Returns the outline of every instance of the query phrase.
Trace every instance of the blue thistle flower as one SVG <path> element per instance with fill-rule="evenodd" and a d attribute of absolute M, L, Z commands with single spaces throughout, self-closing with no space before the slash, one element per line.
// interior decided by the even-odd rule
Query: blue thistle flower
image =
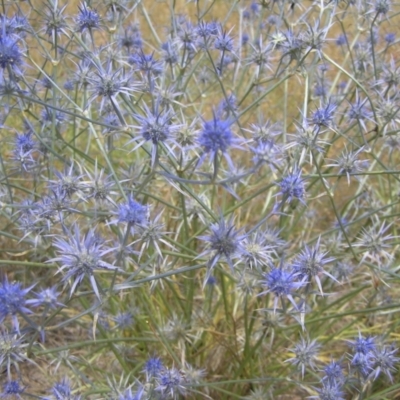
<path fill-rule="evenodd" d="M 58 302 L 58 298 L 60 294 L 61 293 L 57 292 L 55 287 L 52 287 L 44 289 L 38 292 L 35 292 L 36 298 L 31 300 L 30 300 L 33 307 L 38 307 L 43 306 L 47 308 L 53 309 L 64 306 L 62 303 Z"/>
<path fill-rule="evenodd" d="M 400 362 L 400 358 L 395 356 L 398 351 L 399 350 L 392 345 L 388 346 L 382 345 L 378 346 L 372 350 L 373 358 L 373 368 L 372 375 L 374 380 L 383 372 L 390 380 L 393 384 L 393 379 L 392 372 L 396 372 L 395 364 Z"/>
<path fill-rule="evenodd" d="M 214 24 L 216 23 L 210 22 L 200 21 L 196 28 L 196 32 L 199 38 L 201 38 L 203 42 L 202 42 L 204 46 L 204 43 L 208 40 L 212 40 L 218 32 L 218 27 Z"/>
<path fill-rule="evenodd" d="M 331 275 L 331 274 L 324 270 L 324 265 L 330 263 L 336 259 L 333 257 L 325 257 L 328 252 L 321 252 L 319 248 L 320 246 L 320 236 L 315 246 L 311 247 L 311 248 L 306 245 L 304 250 L 297 256 L 293 262 L 292 267 L 295 272 L 299 275 L 300 279 L 306 279 L 310 282 L 313 277 L 316 281 L 321 294 L 323 294 L 322 286 L 321 281 L 319 275 L 322 274 L 327 276 L 337 282 L 336 278 Z"/>
<path fill-rule="evenodd" d="M 261 284 L 267 287 L 267 290 L 259 294 L 259 296 L 268 293 L 272 293 L 275 295 L 274 304 L 274 312 L 277 306 L 278 300 L 285 296 L 293 305 L 297 310 L 297 305 L 292 296 L 293 292 L 305 284 L 305 277 L 302 281 L 298 281 L 299 274 L 297 273 L 286 271 L 281 268 L 272 268 L 269 272 L 264 274 L 264 279 L 261 280 Z"/>
<path fill-rule="evenodd" d="M 341 46 L 345 45 L 347 42 L 347 40 L 346 35 L 342 34 L 340 34 L 336 39 L 335 41 L 336 45 Z"/>
<path fill-rule="evenodd" d="M 19 322 L 17 316 L 18 313 L 26 314 L 30 314 L 31 312 L 26 306 L 32 303 L 32 300 L 26 300 L 26 296 L 33 287 L 34 285 L 28 288 L 24 289 L 21 288 L 21 283 L 17 282 L 9 283 L 7 276 L 1 284 L 0 289 L 0 322 L 3 322 L 7 316 L 11 316 L 14 329 L 19 333 Z"/>
<path fill-rule="evenodd" d="M 301 170 L 296 168 L 293 172 L 289 173 L 279 182 L 280 190 L 276 195 L 282 195 L 282 204 L 286 201 L 291 202 L 295 199 L 299 200 L 303 204 L 305 205 L 305 200 L 304 202 L 306 192 L 305 191 L 304 179 L 302 178 L 302 174 Z"/>
<path fill-rule="evenodd" d="M 301 370 L 302 378 L 304 378 L 305 369 L 308 365 L 311 369 L 315 370 L 315 361 L 317 357 L 320 346 L 314 338 L 314 340 L 306 339 L 302 337 L 300 342 L 297 343 L 290 351 L 294 353 L 296 356 L 285 361 L 297 366 Z"/>
<path fill-rule="evenodd" d="M 70 297 L 74 293 L 76 289 L 82 282 L 86 275 L 89 279 L 92 287 L 98 299 L 100 299 L 100 296 L 95 277 L 94 272 L 98 270 L 105 270 L 120 271 L 119 268 L 102 260 L 104 256 L 114 250 L 110 248 L 105 248 L 102 242 L 93 230 L 89 230 L 82 239 L 79 227 L 75 225 L 72 232 L 68 232 L 68 240 L 60 238 L 55 239 L 53 244 L 59 251 L 59 256 L 48 261 L 51 262 L 58 261 L 62 264 L 60 271 L 66 270 L 67 271 L 63 279 L 63 283 L 73 279 L 70 291 Z"/>
<path fill-rule="evenodd" d="M 351 365 L 352 369 L 353 369 L 365 379 L 368 377 L 373 370 L 373 353 L 369 352 L 365 354 L 360 352 L 356 352 L 358 353 L 355 353 L 351 360 Z"/>
<path fill-rule="evenodd" d="M 391 44 L 396 40 L 396 34 L 392 32 L 387 33 L 384 37 L 384 41 L 385 39 L 386 43 Z"/>
<path fill-rule="evenodd" d="M 85 3 L 81 3 L 81 6 L 78 6 L 79 12 L 75 22 L 76 22 L 78 31 L 81 32 L 87 30 L 91 31 L 93 29 L 100 28 L 100 17 L 96 10 L 89 9 Z"/>
<path fill-rule="evenodd" d="M 67 6 L 67 4 L 60 8 L 54 6 L 52 2 L 48 1 L 49 2 L 44 5 L 46 9 L 46 13 L 44 17 L 45 27 L 45 31 L 48 35 L 53 37 L 58 36 L 62 33 L 66 35 L 67 33 L 67 24 L 65 16 L 63 14 Z"/>
<path fill-rule="evenodd" d="M 203 127 L 198 138 L 198 144 L 204 149 L 204 153 L 200 160 L 200 164 L 206 156 L 210 155 L 211 160 L 215 161 L 215 159 L 219 152 L 225 157 L 231 169 L 235 169 L 233 163 L 227 152 L 230 147 L 238 148 L 242 148 L 237 145 L 238 141 L 234 136 L 230 128 L 232 121 L 219 119 L 215 113 L 212 120 L 204 122 Z"/>
<path fill-rule="evenodd" d="M 56 400 L 80 400 L 81 396 L 76 396 L 72 395 L 72 389 L 71 384 L 67 378 L 63 378 L 62 380 L 55 383 L 52 388 L 51 391 Z"/>
<path fill-rule="evenodd" d="M 22 54 L 20 49 L 17 43 L 19 38 L 14 36 L 7 35 L 3 28 L 3 32 L 0 36 L 0 66 L 3 70 L 7 68 L 10 72 L 12 70 L 18 73 L 20 72 L 18 66 L 22 64 Z"/>
<path fill-rule="evenodd" d="M 31 130 L 27 132 L 22 134 L 16 134 L 15 140 L 14 143 L 15 147 L 15 151 L 19 153 L 21 152 L 23 153 L 27 153 L 35 149 L 36 145 L 36 141 L 33 139 Z"/>
<path fill-rule="evenodd" d="M 145 73 L 150 73 L 156 76 L 161 74 L 163 71 L 163 63 L 154 57 L 154 53 L 150 54 L 145 54 L 141 48 L 138 52 L 132 55 L 127 59 L 129 63 L 136 66 L 139 70 Z"/>
<path fill-rule="evenodd" d="M 389 0 L 375 0 L 375 2 L 370 4 L 374 6 L 374 9 L 377 15 L 383 14 L 383 15 L 387 14 L 390 10 L 391 1 Z"/>
<path fill-rule="evenodd" d="M 232 52 L 234 47 L 233 46 L 233 39 L 229 35 L 230 32 L 228 32 L 224 30 L 220 27 L 216 36 L 214 44 L 214 48 L 224 53 L 227 52 Z"/>
<path fill-rule="evenodd" d="M 3 386 L 3 392 L 0 394 L 0 398 L 15 398 L 22 399 L 21 395 L 24 391 L 26 387 L 21 387 L 19 381 L 15 380 L 10 380 L 6 382 L 5 382 Z"/>
<path fill-rule="evenodd" d="M 200 258 L 210 253 L 212 254 L 211 260 L 209 261 L 207 274 L 205 279 L 205 283 L 207 282 L 209 277 L 211 274 L 214 267 L 221 259 L 225 259 L 233 272 L 234 266 L 233 259 L 241 253 L 245 252 L 242 242 L 247 235 L 240 235 L 240 230 L 237 231 L 233 223 L 233 218 L 231 218 L 226 222 L 222 215 L 218 222 L 210 225 L 211 234 L 207 236 L 200 236 L 199 239 L 208 242 L 208 248 L 196 258 Z"/>
<path fill-rule="evenodd" d="M 144 116 L 137 114 L 135 117 L 141 125 L 134 127 L 139 129 L 140 136 L 133 138 L 130 142 L 141 139 L 139 143 L 131 150 L 134 151 L 145 143 L 151 141 L 152 145 L 151 164 L 153 168 L 156 164 L 158 153 L 158 147 L 161 142 L 172 155 L 173 153 L 172 149 L 168 146 L 167 140 L 174 142 L 173 133 L 181 127 L 181 126 L 172 124 L 172 118 L 171 111 L 158 110 L 160 105 L 158 103 L 154 112 L 153 112 L 145 105 L 145 111 L 146 115 Z"/>
<path fill-rule="evenodd" d="M 18 363 L 27 362 L 31 363 L 36 365 L 34 361 L 29 358 L 26 354 L 25 348 L 30 344 L 26 343 L 23 343 L 23 336 L 18 335 L 9 333 L 4 328 L 0 332 L 0 364 L 1 368 L 7 370 L 7 377 L 11 379 L 11 366 L 13 366 L 18 372 L 19 368 Z"/>
<path fill-rule="evenodd" d="M 365 120 L 373 122 L 373 113 L 366 108 L 365 104 L 369 98 L 361 99 L 359 95 L 358 91 L 356 91 L 356 99 L 354 103 L 350 104 L 350 108 L 348 112 L 348 117 L 350 122 L 354 121 L 359 122 L 365 131 L 368 131 L 365 124 Z"/>
<path fill-rule="evenodd" d="M 310 122 L 316 125 L 321 126 L 329 127 L 332 123 L 334 117 L 334 113 L 337 107 L 337 106 L 329 101 L 325 105 L 321 105 L 313 114 L 311 119 Z"/>
<path fill-rule="evenodd" d="M 354 349 L 356 353 L 367 354 L 371 352 L 376 349 L 375 341 L 375 337 L 363 337 L 359 331 L 359 336 L 354 341 L 350 342 L 350 344 Z"/>
<path fill-rule="evenodd" d="M 118 208 L 118 223 L 125 222 L 132 226 L 139 225 L 143 226 L 147 224 L 148 214 L 148 207 L 141 204 L 135 201 L 131 195 L 127 202 L 119 205 Z"/>
<path fill-rule="evenodd" d="M 161 371 L 158 376 L 156 390 L 157 391 L 161 392 L 162 396 L 171 398 L 175 399 L 185 395 L 186 391 L 185 382 L 184 378 L 178 369 L 174 368 L 167 369 L 167 368 Z"/>
<path fill-rule="evenodd" d="M 143 45 L 143 42 L 140 30 L 138 25 L 129 25 L 128 27 L 123 30 L 123 34 L 119 37 L 119 44 L 121 47 L 125 47 L 129 51 L 131 48 L 136 49 L 141 49 Z"/>
<path fill-rule="evenodd" d="M 167 41 L 161 45 L 162 55 L 162 57 L 165 63 L 171 66 L 177 63 L 178 62 L 178 58 L 179 56 L 176 47 L 172 41 Z M 163 70 L 162 65 L 160 65 L 161 69 L 161 71 Z"/>
<path fill-rule="evenodd" d="M 325 375 L 322 379 L 323 385 L 332 386 L 338 385 L 340 387 L 344 382 L 345 378 L 343 372 L 343 367 L 340 362 L 337 362 L 333 360 L 323 368 L 324 373 L 325 371 Z"/>
<path fill-rule="evenodd" d="M 164 368 L 164 366 L 160 358 L 156 357 L 150 357 L 146 363 L 145 363 L 143 371 L 145 372 L 146 376 L 146 380 L 149 381 L 153 378 L 154 378 L 158 377 L 161 372 Z"/>
<path fill-rule="evenodd" d="M 328 400 L 345 400 L 345 393 L 342 389 L 342 385 L 336 383 L 332 384 L 328 382 L 324 382 L 322 386 L 322 388 L 316 388 L 317 393 L 318 391 L 318 396 L 314 396 L 308 397 L 309 399 Z"/>
<path fill-rule="evenodd" d="M 116 328 L 118 329 L 122 329 L 129 328 L 133 325 L 134 321 L 134 320 L 133 316 L 131 312 L 127 311 L 128 312 L 121 312 L 116 315 L 113 319 L 116 324 Z"/>

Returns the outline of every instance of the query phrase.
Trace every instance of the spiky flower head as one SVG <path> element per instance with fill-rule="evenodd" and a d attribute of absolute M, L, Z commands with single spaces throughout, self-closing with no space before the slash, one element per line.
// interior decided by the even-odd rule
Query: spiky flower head
<path fill-rule="evenodd" d="M 320 237 L 315 246 L 311 247 L 306 245 L 304 249 L 294 260 L 292 266 L 293 270 L 298 274 L 301 279 L 306 279 L 310 282 L 313 277 L 316 281 L 321 294 L 323 294 L 322 288 L 322 284 L 320 279 L 320 275 L 325 275 L 329 277 L 335 281 L 338 281 L 332 275 L 325 270 L 324 266 L 329 263 L 336 259 L 333 257 L 326 257 L 327 253 L 320 250 Z"/>
<path fill-rule="evenodd" d="M 22 399 L 21 395 L 24 391 L 25 389 L 26 388 L 21 386 L 19 381 L 17 380 L 9 380 L 4 383 L 3 387 L 3 391 L 0 395 L 0 398 L 13 398 Z"/>
<path fill-rule="evenodd" d="M 291 202 L 296 199 L 305 205 L 305 200 L 306 194 L 304 182 L 302 175 L 301 169 L 295 169 L 291 172 L 290 172 L 279 182 L 280 190 L 277 195 L 282 195 L 282 203 L 286 201 Z"/>
<path fill-rule="evenodd" d="M 224 120 L 219 118 L 217 114 L 213 112 L 213 119 L 204 122 L 198 138 L 198 144 L 204 149 L 204 153 L 200 161 L 202 162 L 204 158 L 209 155 L 211 160 L 214 161 L 217 155 L 220 153 L 225 157 L 231 169 L 235 169 L 232 161 L 228 154 L 228 150 L 230 147 L 241 148 L 238 144 L 239 140 L 235 138 L 231 129 L 232 121 L 229 119 Z"/>
<path fill-rule="evenodd" d="M 145 372 L 146 376 L 146 380 L 149 381 L 152 379 L 157 377 L 164 368 L 164 366 L 160 358 L 158 357 L 150 357 L 145 363 L 143 371 Z"/>
<path fill-rule="evenodd" d="M 76 18 L 77 31 L 82 32 L 86 30 L 92 31 L 90 30 L 95 29 L 100 28 L 100 17 L 96 10 L 93 10 L 86 5 L 86 3 L 82 3 L 78 6 L 79 12 Z"/>
<path fill-rule="evenodd" d="M 314 340 L 306 339 L 302 337 L 300 342 L 297 343 L 290 351 L 294 353 L 296 356 L 285 361 L 295 365 L 301 370 L 301 373 L 303 379 L 306 367 L 310 367 L 314 370 L 316 366 L 315 365 L 320 347 L 320 346 L 314 338 Z"/>
<path fill-rule="evenodd" d="M 19 322 L 17 316 L 20 313 L 25 314 L 29 314 L 32 312 L 25 306 L 31 304 L 32 300 L 26 300 L 26 296 L 33 287 L 33 286 L 23 289 L 20 282 L 16 282 L 10 283 L 6 277 L 0 285 L 0 324 L 4 321 L 7 316 L 11 316 L 14 329 L 19 333 Z"/>
<path fill-rule="evenodd" d="M 176 125 L 172 123 L 172 117 L 171 110 L 165 110 L 161 107 L 158 101 L 154 111 L 151 110 L 145 105 L 145 115 L 135 115 L 136 120 L 139 122 L 139 126 L 135 126 L 139 131 L 139 135 L 131 140 L 135 141 L 139 140 L 139 143 L 131 150 L 134 151 L 147 142 L 151 142 L 152 146 L 151 159 L 151 165 L 154 167 L 158 158 L 158 146 L 162 143 L 172 155 L 172 150 L 169 146 L 168 141 L 174 142 L 173 134 L 180 128 L 180 125 Z"/>
<path fill-rule="evenodd" d="M 209 262 L 209 267 L 206 279 L 207 280 L 216 264 L 222 259 L 226 260 L 233 271 L 234 266 L 233 259 L 240 253 L 245 252 L 242 242 L 247 235 L 240 235 L 240 230 L 236 229 L 233 222 L 233 218 L 230 218 L 227 222 L 222 215 L 219 220 L 210 226 L 211 234 L 207 236 L 200 236 L 199 238 L 204 241 L 208 242 L 208 248 L 201 254 L 197 257 L 199 258 L 211 253 L 212 256 Z"/>
<path fill-rule="evenodd" d="M 123 203 L 118 206 L 118 222 L 124 222 L 130 224 L 131 226 L 138 225 L 142 225 L 142 226 L 146 225 L 148 217 L 148 207 L 139 203 L 134 200 L 132 196 L 129 196 L 127 202 Z"/>
<path fill-rule="evenodd" d="M 394 355 L 398 352 L 398 348 L 394 347 L 394 345 L 380 345 L 372 350 L 373 360 L 373 369 L 372 373 L 373 379 L 377 379 L 377 378 L 382 372 L 387 376 L 393 384 L 393 378 L 392 373 L 397 371 L 394 365 L 400 362 L 400 358 Z"/>
<path fill-rule="evenodd" d="M 297 305 L 292 296 L 295 291 L 296 290 L 305 284 L 305 279 L 299 281 L 299 275 L 300 274 L 284 270 L 283 268 L 276 268 L 274 267 L 268 272 L 263 275 L 263 278 L 260 283 L 268 289 L 259 294 L 262 295 L 268 293 L 272 293 L 275 295 L 274 304 L 274 310 L 275 312 L 279 298 L 286 297 L 293 305 L 297 310 Z"/>
<path fill-rule="evenodd" d="M 18 73 L 20 72 L 18 66 L 22 64 L 22 54 L 20 49 L 18 45 L 18 36 L 11 36 L 5 33 L 3 28 L 3 31 L 0 35 L 0 66 L 3 70 L 8 69 L 6 70 L 13 71 Z"/>
<path fill-rule="evenodd" d="M 186 387 L 184 378 L 178 369 L 174 368 L 165 368 L 159 373 L 157 381 L 156 391 L 158 391 L 162 394 L 163 398 L 177 399 L 182 396 L 186 394 Z"/>
<path fill-rule="evenodd" d="M 114 249 L 106 247 L 99 236 L 95 234 L 94 230 L 89 230 L 82 238 L 79 226 L 75 225 L 72 230 L 68 235 L 68 240 L 61 237 L 54 240 L 53 245 L 58 249 L 59 255 L 48 262 L 61 262 L 60 271 L 67 270 L 62 282 L 72 281 L 70 292 L 70 297 L 74 293 L 78 286 L 82 283 L 83 279 L 87 276 L 96 295 L 100 300 L 100 295 L 94 273 L 99 270 L 107 270 L 118 271 L 118 268 L 102 260 L 104 256 Z"/>

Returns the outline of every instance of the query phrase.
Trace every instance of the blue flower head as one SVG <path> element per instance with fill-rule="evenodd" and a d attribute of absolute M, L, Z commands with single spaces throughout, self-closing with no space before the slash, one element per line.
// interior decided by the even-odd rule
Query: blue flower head
<path fill-rule="evenodd" d="M 58 257 L 48 261 L 51 262 L 58 261 L 62 264 L 60 271 L 67 270 L 62 282 L 66 282 L 73 280 L 70 291 L 70 297 L 74 293 L 76 289 L 82 282 L 86 275 L 89 278 L 92 288 L 98 299 L 100 299 L 100 295 L 95 277 L 94 272 L 98 270 L 108 270 L 117 271 L 120 269 L 102 260 L 104 256 L 114 249 L 104 246 L 104 243 L 94 231 L 90 229 L 82 238 L 79 227 L 75 225 L 72 232 L 69 232 L 68 239 L 58 238 L 54 241 L 53 245 L 58 249 L 59 253 Z"/>
<path fill-rule="evenodd" d="M 305 198 L 306 193 L 305 189 L 304 180 L 301 175 L 302 175 L 301 169 L 295 169 L 294 171 L 288 174 L 283 178 L 279 184 L 280 190 L 279 194 L 283 196 L 282 202 L 286 201 L 290 202 L 295 199 L 299 200 L 299 201 L 305 205 Z"/>
<path fill-rule="evenodd" d="M 225 120 L 220 119 L 214 112 L 212 120 L 204 122 L 203 126 L 198 139 L 198 144 L 203 148 L 204 152 L 201 161 L 209 154 L 212 161 L 220 151 L 228 162 L 230 167 L 234 168 L 232 161 L 227 152 L 230 147 L 241 148 L 237 144 L 238 142 L 230 128 L 232 124 L 232 120 L 229 119 Z"/>
<path fill-rule="evenodd" d="M 245 252 L 242 242 L 247 235 L 240 235 L 240 231 L 235 228 L 232 218 L 226 222 L 222 215 L 218 222 L 210 225 L 211 234 L 208 236 L 200 236 L 199 238 L 209 243 L 208 248 L 197 257 L 199 258 L 211 253 L 212 257 L 209 262 L 209 266 L 205 281 L 206 284 L 216 264 L 222 259 L 226 260 L 232 270 L 234 269 L 233 258 L 237 257 L 240 254 Z"/>
<path fill-rule="evenodd" d="M 132 225 L 146 225 L 147 221 L 148 207 L 136 202 L 131 195 L 128 199 L 127 203 L 120 204 L 118 207 L 118 222 L 125 222 Z"/>
<path fill-rule="evenodd" d="M 163 364 L 160 358 L 156 357 L 150 357 L 146 363 L 145 363 L 143 371 L 145 372 L 147 381 L 151 380 L 150 379 L 158 377 L 158 376 L 164 368 Z"/>
<path fill-rule="evenodd" d="M 281 268 L 272 268 L 269 272 L 264 275 L 264 280 L 261 281 L 262 285 L 266 286 L 267 290 L 259 294 L 273 293 L 275 295 L 274 306 L 274 310 L 276 310 L 277 305 L 279 298 L 287 297 L 297 310 L 297 306 L 293 298 L 292 293 L 299 288 L 305 284 L 305 280 L 298 281 L 298 274 L 292 272 L 286 271 Z"/>
<path fill-rule="evenodd" d="M 172 124 L 172 116 L 170 110 L 163 110 L 158 101 L 154 111 L 150 110 L 147 106 L 144 106 L 146 115 L 135 115 L 136 120 L 141 124 L 135 127 L 139 130 L 140 135 L 132 139 L 130 142 L 140 140 L 139 143 L 130 151 L 134 151 L 147 142 L 151 142 L 152 146 L 151 157 L 151 165 L 154 167 L 158 158 L 158 146 L 162 143 L 172 155 L 173 152 L 167 141 L 174 142 L 172 134 L 180 128 L 180 125 Z"/>
<path fill-rule="evenodd" d="M 11 36 L 5 33 L 3 28 L 3 32 L 0 35 L 0 67 L 3 69 L 10 69 L 19 72 L 18 66 L 22 63 L 22 54 L 20 49 L 17 43 L 18 39 L 15 35 Z"/>
<path fill-rule="evenodd" d="M 12 319 L 14 329 L 19 333 L 19 323 L 17 317 L 18 313 L 28 314 L 32 312 L 25 306 L 31 304 L 32 301 L 25 298 L 27 294 L 33 287 L 33 286 L 26 289 L 21 289 L 21 283 L 17 282 L 10 283 L 6 277 L 0 287 L 0 323 L 2 323 L 6 317 L 10 315 Z"/>
<path fill-rule="evenodd" d="M 100 27 L 100 17 L 97 11 L 88 8 L 86 4 L 82 3 L 80 7 L 78 7 L 79 11 L 78 16 L 76 17 L 76 21 L 78 32 L 82 32 L 86 30 L 92 31 L 90 30 Z"/>

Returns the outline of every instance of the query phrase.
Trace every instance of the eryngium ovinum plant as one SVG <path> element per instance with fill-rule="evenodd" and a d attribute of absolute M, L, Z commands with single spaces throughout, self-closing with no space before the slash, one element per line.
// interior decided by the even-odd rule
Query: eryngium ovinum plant
<path fill-rule="evenodd" d="M 388 0 L 304 1 L 152 1 L 118 0 L 71 2 L 33 0 L 26 2 L 2 2 L 0 22 L 0 202 L 0 330 L 1 398 L 146 400 L 151 399 L 390 399 L 399 398 L 399 288 L 398 245 L 400 120 L 398 22 L 399 4 Z"/>

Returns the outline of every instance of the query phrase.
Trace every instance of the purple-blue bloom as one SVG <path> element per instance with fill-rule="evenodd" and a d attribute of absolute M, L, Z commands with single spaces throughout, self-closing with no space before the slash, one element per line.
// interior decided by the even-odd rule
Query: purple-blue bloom
<path fill-rule="evenodd" d="M 168 140 L 174 142 L 173 133 L 181 127 L 181 126 L 172 124 L 172 116 L 170 110 L 158 110 L 159 106 L 158 103 L 154 112 L 150 110 L 146 105 L 145 108 L 146 115 L 144 116 L 138 114 L 134 116 L 140 124 L 134 128 L 139 129 L 140 136 L 134 138 L 132 141 L 140 140 L 140 142 L 131 150 L 134 151 L 148 141 L 152 142 L 151 161 L 152 168 L 155 166 L 159 151 L 158 146 L 162 143 L 172 155 L 173 152 L 167 142 Z"/>
<path fill-rule="evenodd" d="M 3 70 L 5 69 L 9 69 L 9 71 L 14 70 L 15 72 L 19 72 L 18 65 L 22 64 L 22 54 L 20 49 L 17 43 L 18 41 L 18 37 L 7 35 L 4 31 L 0 36 L 0 66 Z"/>
<path fill-rule="evenodd" d="M 38 292 L 35 292 L 36 298 L 31 300 L 30 301 L 32 305 L 32 306 L 37 307 L 43 306 L 48 308 L 55 309 L 60 306 L 64 306 L 62 303 L 58 302 L 58 298 L 60 294 L 61 293 L 57 292 L 55 287 L 52 287 L 44 289 Z"/>
<path fill-rule="evenodd" d="M 156 386 L 156 390 L 162 393 L 163 398 L 168 398 L 177 399 L 182 396 L 186 393 L 185 381 L 184 378 L 178 369 L 174 368 L 164 368 L 159 374 L 157 378 L 158 385 Z"/>
<path fill-rule="evenodd" d="M 350 342 L 351 346 L 355 349 L 355 353 L 367 354 L 375 350 L 376 348 L 375 341 L 375 337 L 370 337 L 372 336 L 366 337 L 362 336 L 360 332 L 359 331 L 359 336 L 352 342 Z"/>
<path fill-rule="evenodd" d="M 148 381 L 159 376 L 159 375 L 164 368 L 164 366 L 160 358 L 156 357 L 150 357 L 146 363 L 145 363 L 143 371 L 145 372 L 146 376 L 146 380 Z"/>
<path fill-rule="evenodd" d="M 280 192 L 278 192 L 278 195 L 282 195 L 282 203 L 286 201 L 290 202 L 295 199 L 299 200 L 299 201 L 305 205 L 305 193 L 306 195 L 305 189 L 304 180 L 301 175 L 302 175 L 301 169 L 295 169 L 294 171 L 287 174 L 279 183 L 280 188 Z"/>
<path fill-rule="evenodd" d="M 24 289 L 21 288 L 21 282 L 16 282 L 10 283 L 6 277 L 1 284 L 0 289 L 0 322 L 2 323 L 7 316 L 11 316 L 14 329 L 19 333 L 19 322 L 17 317 L 17 313 L 30 314 L 31 312 L 26 306 L 32 303 L 32 300 L 26 300 L 26 296 L 33 287 L 34 286 Z"/>
<path fill-rule="evenodd" d="M 372 374 L 373 378 L 375 379 L 383 372 L 390 380 L 393 384 L 393 379 L 392 372 L 396 372 L 395 364 L 400 363 L 400 358 L 394 355 L 398 352 L 398 348 L 394 347 L 394 345 L 386 346 L 388 345 L 381 345 L 376 347 L 372 351 L 374 364 Z"/>
<path fill-rule="evenodd" d="M 314 340 L 306 339 L 302 337 L 300 342 L 297 343 L 290 351 L 294 353 L 296 356 L 285 361 L 297 366 L 301 370 L 302 380 L 304 377 L 305 370 L 308 365 L 311 369 L 315 370 L 315 363 L 319 350 L 321 346 L 317 342 L 314 338 Z"/>
<path fill-rule="evenodd" d="M 15 380 L 11 380 L 4 383 L 3 387 L 3 391 L 0 395 L 0 398 L 14 398 L 23 399 L 20 395 L 24 392 L 25 388 L 26 387 L 21 387 L 19 381 Z"/>
<path fill-rule="evenodd" d="M 225 120 L 220 119 L 214 112 L 212 120 L 204 122 L 203 127 L 198 138 L 198 144 L 203 148 L 204 152 L 203 156 L 201 158 L 201 163 L 208 154 L 213 162 L 220 151 L 229 164 L 230 168 L 234 169 L 233 163 L 227 152 L 230 147 L 239 148 L 238 144 L 238 139 L 234 137 L 234 135 L 230 128 L 232 124 L 232 120 L 229 119 Z"/>
<path fill-rule="evenodd" d="M 131 225 L 139 225 L 143 226 L 147 224 L 148 216 L 148 207 L 139 203 L 134 200 L 132 196 L 129 196 L 127 202 L 119 205 L 118 208 L 118 222 L 125 222 Z"/>
<path fill-rule="evenodd" d="M 92 31 L 90 30 L 100 27 L 100 17 L 97 11 L 91 9 L 83 2 L 80 7 L 78 5 L 79 12 L 76 18 L 76 22 L 78 31 L 82 32 L 86 30 Z"/>
<path fill-rule="evenodd" d="M 76 289 L 82 282 L 86 275 L 89 279 L 93 289 L 98 299 L 100 299 L 100 295 L 94 274 L 95 270 L 109 270 L 118 271 L 119 268 L 102 260 L 102 258 L 114 249 L 105 247 L 101 239 L 95 234 L 94 230 L 90 230 L 81 238 L 80 228 L 76 224 L 73 228 L 73 232 L 69 232 L 67 240 L 60 238 L 55 239 L 53 244 L 59 251 L 59 255 L 55 258 L 49 260 L 49 262 L 60 261 L 62 265 L 60 271 L 67 270 L 62 282 L 66 282 L 71 279 L 73 280 L 70 291 L 70 297 L 74 293 Z"/>
<path fill-rule="evenodd" d="M 299 274 L 297 273 L 286 271 L 281 268 L 272 268 L 269 272 L 264 274 L 264 279 L 261 280 L 261 284 L 268 289 L 258 295 L 262 295 L 268 293 L 272 293 L 275 295 L 274 302 L 274 312 L 277 306 L 278 300 L 284 296 L 288 298 L 295 308 L 297 309 L 297 305 L 292 296 L 293 292 L 304 285 L 305 283 L 304 279 L 299 281 Z"/>
<path fill-rule="evenodd" d="M 206 273 L 205 284 L 206 284 L 216 264 L 222 259 L 226 260 L 232 270 L 234 269 L 233 258 L 237 257 L 239 254 L 245 252 L 242 242 L 246 236 L 245 234 L 240 234 L 240 230 L 236 229 L 233 223 L 233 218 L 231 218 L 226 222 L 222 215 L 218 222 L 210 225 L 211 234 L 207 236 L 200 236 L 199 239 L 208 242 L 208 248 L 196 258 L 200 258 L 210 253 L 212 254 L 211 260 L 209 262 L 207 275 Z"/>
<path fill-rule="evenodd" d="M 321 294 L 323 294 L 322 285 L 319 275 L 322 274 L 327 276 L 337 282 L 336 278 L 335 278 L 323 268 L 327 264 L 335 260 L 335 257 L 326 257 L 328 252 L 321 252 L 319 248 L 320 246 L 320 237 L 315 246 L 311 247 L 305 246 L 304 250 L 297 256 L 293 262 L 292 267 L 295 272 L 299 275 L 301 279 L 306 279 L 310 282 L 313 277 L 316 281 Z"/>
<path fill-rule="evenodd" d="M 332 123 L 334 117 L 334 113 L 337 107 L 337 106 L 329 101 L 328 100 L 327 104 L 321 105 L 313 114 L 310 120 L 311 123 L 316 125 L 321 126 L 329 127 Z"/>
<path fill-rule="evenodd" d="M 393 43 L 396 39 L 396 34 L 392 32 L 388 33 L 384 36 L 385 41 L 389 44 Z"/>

